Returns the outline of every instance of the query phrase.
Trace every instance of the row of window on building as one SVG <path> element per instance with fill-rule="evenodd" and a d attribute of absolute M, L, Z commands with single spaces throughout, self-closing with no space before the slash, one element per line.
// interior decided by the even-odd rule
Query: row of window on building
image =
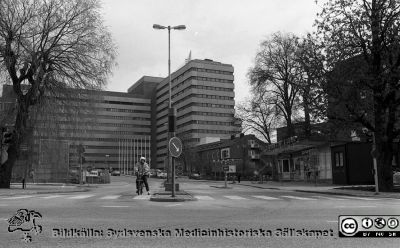
<path fill-rule="evenodd" d="M 192 67 L 188 69 L 183 73 L 176 77 L 171 80 L 171 83 L 172 85 L 177 83 L 177 82 L 188 74 L 194 71 L 199 72 L 206 72 L 216 74 L 230 75 L 234 74 L 230 71 L 214 70 L 210 69 L 206 69 L 200 68 Z M 166 88 L 169 84 L 166 84 L 164 85 L 157 90 L 161 91 Z M 179 87 L 180 86 L 179 84 L 173 86 L 172 89 L 173 90 Z M 232 82 L 233 84 L 233 81 Z"/>

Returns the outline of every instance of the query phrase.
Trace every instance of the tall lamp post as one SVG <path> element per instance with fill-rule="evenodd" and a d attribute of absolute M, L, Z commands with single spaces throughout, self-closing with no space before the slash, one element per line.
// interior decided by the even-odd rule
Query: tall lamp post
<path fill-rule="evenodd" d="M 153 27 L 155 29 L 168 29 L 168 66 L 169 88 L 169 101 L 168 124 L 168 143 L 171 138 L 175 136 L 176 124 L 176 109 L 172 107 L 171 94 L 171 70 L 170 47 L 170 37 L 171 29 L 176 30 L 182 30 L 186 29 L 186 25 L 170 26 L 163 26 L 158 24 L 154 24 Z M 173 163 L 172 157 L 170 153 L 169 149 L 167 149 L 168 153 L 168 165 L 167 184 L 170 184 L 172 188 L 172 195 L 174 198 L 175 194 L 175 169 Z"/>

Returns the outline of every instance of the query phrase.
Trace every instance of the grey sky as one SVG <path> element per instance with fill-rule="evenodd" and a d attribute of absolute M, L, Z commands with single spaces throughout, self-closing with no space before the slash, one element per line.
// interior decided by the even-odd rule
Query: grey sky
<path fill-rule="evenodd" d="M 153 24 L 169 25 L 173 26 L 183 24 L 188 28 L 182 31 L 171 31 L 171 54 L 172 72 L 181 67 L 192 50 L 192 59 L 201 59 L 208 58 L 220 62 L 231 64 L 235 67 L 235 86 L 236 102 L 243 101 L 248 95 L 248 80 L 246 76 L 247 70 L 251 67 L 260 42 L 270 34 L 277 31 L 290 32 L 301 35 L 314 29 L 312 25 L 316 15 L 320 8 L 315 4 L 315 0 L 102 0 L 105 21 L 111 32 L 118 47 L 117 65 L 106 89 L 114 91 L 125 91 L 143 75 L 166 77 L 168 73 L 167 61 L 168 57 L 168 30 L 156 30 L 152 29 Z"/>

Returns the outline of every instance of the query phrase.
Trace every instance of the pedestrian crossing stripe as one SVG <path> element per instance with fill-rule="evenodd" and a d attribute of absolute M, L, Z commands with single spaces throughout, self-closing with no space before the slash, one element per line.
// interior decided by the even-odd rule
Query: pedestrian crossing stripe
<path fill-rule="evenodd" d="M 152 195 L 139 195 L 134 197 L 133 198 L 133 199 L 138 200 L 149 200 L 151 196 Z"/>
<path fill-rule="evenodd" d="M 290 198 L 288 199 L 303 200 L 315 200 L 317 199 L 309 198 L 302 197 L 290 196 L 282 196 L 280 197 Z"/>
<path fill-rule="evenodd" d="M 381 200 L 377 198 L 361 197 L 345 196 L 340 196 L 343 198 L 352 199 L 359 200 L 363 200 L 370 201 Z"/>
<path fill-rule="evenodd" d="M 55 198 L 62 197 L 62 195 L 52 195 L 48 196 L 41 197 L 39 198 L 46 199 L 51 199 Z"/>
<path fill-rule="evenodd" d="M 3 200 L 9 200 L 20 199 L 24 199 L 33 197 L 33 195 L 23 195 L 21 196 L 15 196 L 3 198 Z"/>
<path fill-rule="evenodd" d="M 394 198 L 375 198 L 363 197 L 349 196 L 327 197 L 323 196 L 315 195 L 308 197 L 304 197 L 289 195 L 281 195 L 274 197 L 263 195 L 252 195 L 244 197 L 236 195 L 223 195 L 219 196 L 199 195 L 195 195 L 194 197 L 199 200 L 204 200 L 208 201 L 215 200 L 219 198 L 226 198 L 232 200 L 248 200 L 254 198 L 264 200 L 283 200 L 287 199 L 294 200 L 329 200 L 333 201 L 356 200 L 367 201 L 388 200 L 399 201 L 400 199 Z M 38 199 L 46 199 L 46 200 L 58 198 L 59 199 L 71 199 L 75 200 L 84 199 L 96 196 L 95 194 L 66 195 L 58 194 L 54 195 L 40 196 L 35 195 L 31 195 L 11 196 L 0 198 L 1 200 Z M 105 200 L 116 200 L 123 196 L 121 195 L 104 195 L 102 196 L 98 196 L 98 199 Z M 151 197 L 151 195 L 137 195 L 131 199 L 138 200 L 149 200 Z"/>
<path fill-rule="evenodd" d="M 260 195 L 255 195 L 251 197 L 262 199 L 265 200 L 279 200 L 279 198 L 272 197 Z"/>
<path fill-rule="evenodd" d="M 225 197 L 232 200 L 246 200 L 246 198 L 238 196 L 230 195 L 226 196 L 223 197 Z"/>
<path fill-rule="evenodd" d="M 332 197 L 317 196 L 312 196 L 314 197 L 322 199 L 331 200 L 337 200 L 342 201 L 346 199 L 344 199 Z"/>
<path fill-rule="evenodd" d="M 115 199 L 119 199 L 117 198 L 121 197 L 121 195 L 109 195 L 99 198 L 102 199 L 111 199 L 109 200 Z"/>
<path fill-rule="evenodd" d="M 209 196 L 205 196 L 199 195 L 194 197 L 197 199 L 200 200 L 214 200 L 214 198 Z"/>
<path fill-rule="evenodd" d="M 93 194 L 89 195 L 79 195 L 70 197 L 67 199 L 83 199 L 88 198 L 94 196 Z"/>

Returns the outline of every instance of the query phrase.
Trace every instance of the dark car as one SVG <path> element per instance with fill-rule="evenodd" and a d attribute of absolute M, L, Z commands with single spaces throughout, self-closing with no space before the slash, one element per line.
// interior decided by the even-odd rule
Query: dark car
<path fill-rule="evenodd" d="M 192 173 L 189 175 L 189 179 L 200 179 L 201 178 L 200 174 L 196 173 Z"/>

